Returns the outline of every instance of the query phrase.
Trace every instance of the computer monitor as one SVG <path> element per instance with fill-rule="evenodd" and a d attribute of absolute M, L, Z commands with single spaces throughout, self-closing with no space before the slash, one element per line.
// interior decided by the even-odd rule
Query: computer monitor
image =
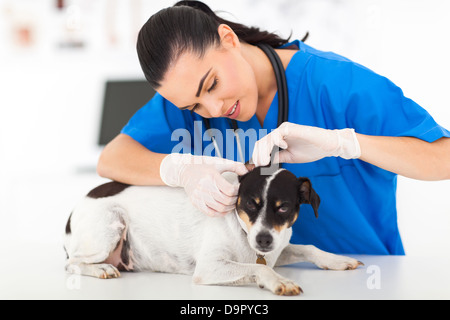
<path fill-rule="evenodd" d="M 105 83 L 103 105 L 99 137 L 98 142 L 99 146 L 104 146 L 117 136 L 137 110 L 144 106 L 153 96 L 155 92 L 146 80 L 110 80 Z"/>

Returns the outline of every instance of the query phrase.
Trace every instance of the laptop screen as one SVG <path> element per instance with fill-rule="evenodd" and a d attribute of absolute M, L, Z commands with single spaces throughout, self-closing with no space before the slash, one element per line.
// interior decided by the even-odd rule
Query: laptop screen
<path fill-rule="evenodd" d="M 155 92 L 146 80 L 121 80 L 117 81 L 107 81 L 105 87 L 101 120 L 100 131 L 98 143 L 100 146 L 104 146 L 117 136 L 121 130 L 128 122 L 135 112 L 145 105 L 153 96 Z"/>

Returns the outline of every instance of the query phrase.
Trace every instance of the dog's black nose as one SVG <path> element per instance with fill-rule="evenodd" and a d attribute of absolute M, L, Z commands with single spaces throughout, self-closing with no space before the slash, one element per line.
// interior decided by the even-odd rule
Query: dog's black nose
<path fill-rule="evenodd" d="M 269 248 L 273 241 L 273 237 L 268 233 L 266 232 L 262 232 L 257 235 L 256 240 L 257 244 L 261 247 L 259 248 Z"/>

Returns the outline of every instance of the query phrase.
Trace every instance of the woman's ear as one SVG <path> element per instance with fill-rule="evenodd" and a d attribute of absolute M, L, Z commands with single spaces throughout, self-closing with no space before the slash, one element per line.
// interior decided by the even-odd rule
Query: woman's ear
<path fill-rule="evenodd" d="M 221 41 L 221 45 L 226 48 L 240 48 L 240 42 L 238 37 L 234 32 L 228 25 L 224 24 L 220 24 L 218 28 L 218 33 L 220 37 Z"/>

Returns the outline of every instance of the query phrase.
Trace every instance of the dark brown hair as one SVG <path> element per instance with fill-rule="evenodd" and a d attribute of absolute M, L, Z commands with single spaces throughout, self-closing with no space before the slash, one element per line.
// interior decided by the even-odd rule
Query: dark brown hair
<path fill-rule="evenodd" d="M 226 24 L 232 28 L 241 41 L 254 45 L 261 43 L 265 43 L 273 47 L 278 47 L 288 43 L 289 39 L 284 39 L 277 35 L 254 27 L 249 27 L 220 18 L 205 4 L 199 1 L 179 1 L 174 6 L 162 10 L 152 16 L 141 29 L 138 36 L 137 47 L 138 57 L 146 79 L 154 89 L 158 89 L 169 67 L 180 55 L 188 50 L 202 57 L 208 48 L 221 45 L 218 31 L 219 24 Z"/>

